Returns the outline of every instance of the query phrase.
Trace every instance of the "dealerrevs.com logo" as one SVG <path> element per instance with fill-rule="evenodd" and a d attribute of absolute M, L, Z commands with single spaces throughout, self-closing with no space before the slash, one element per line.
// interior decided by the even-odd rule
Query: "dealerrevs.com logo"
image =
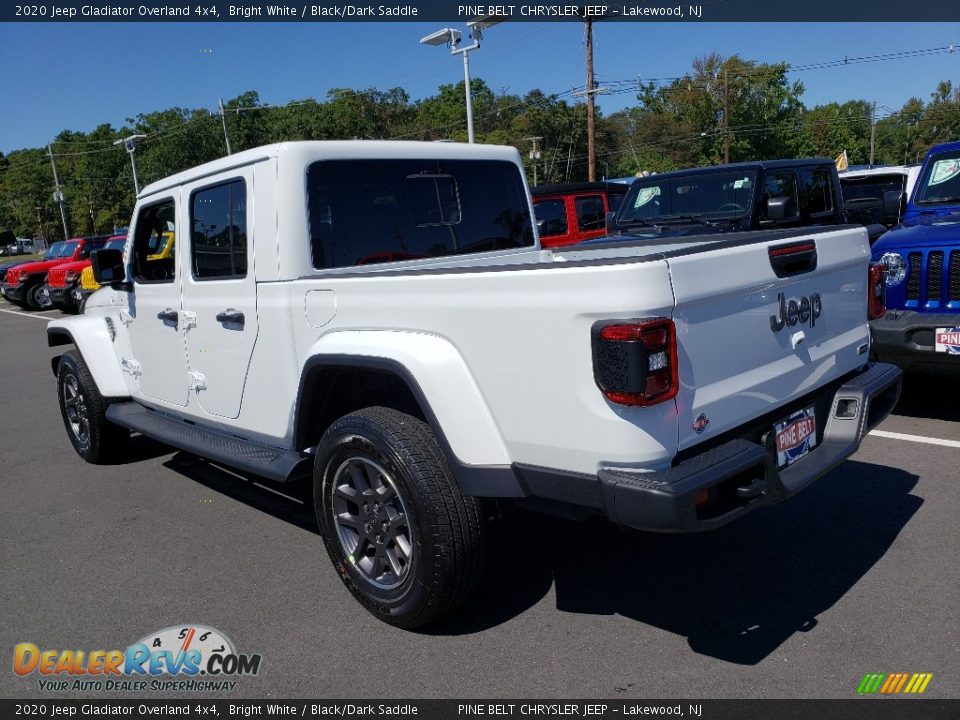
<path fill-rule="evenodd" d="M 42 649 L 34 643 L 25 642 L 15 645 L 13 671 L 21 677 L 37 676 L 39 689 L 43 691 L 198 691 L 233 690 L 237 684 L 236 677 L 258 675 L 261 663 L 261 654 L 239 654 L 230 639 L 214 628 L 195 624 L 169 627 L 149 635 L 121 650 L 72 650 Z"/>

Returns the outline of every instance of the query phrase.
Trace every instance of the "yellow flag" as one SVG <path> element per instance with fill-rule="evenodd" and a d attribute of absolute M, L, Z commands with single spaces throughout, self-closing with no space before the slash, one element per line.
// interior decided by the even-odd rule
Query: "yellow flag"
<path fill-rule="evenodd" d="M 845 149 L 841 154 L 836 157 L 835 161 L 836 167 L 838 171 L 843 171 L 847 170 L 849 166 L 847 152 Z"/>

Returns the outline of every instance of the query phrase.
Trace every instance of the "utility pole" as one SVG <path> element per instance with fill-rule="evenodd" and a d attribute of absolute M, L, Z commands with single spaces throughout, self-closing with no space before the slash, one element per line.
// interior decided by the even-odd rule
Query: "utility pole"
<path fill-rule="evenodd" d="M 96 226 L 94 208 L 94 203 L 92 198 L 89 195 L 87 202 L 88 202 L 89 212 L 91 219 L 91 233 L 96 235 Z"/>
<path fill-rule="evenodd" d="M 728 71 L 724 69 L 723 77 L 724 79 L 724 100 L 723 125 L 724 147 L 724 163 L 730 163 L 730 149 L 729 126 L 729 80 Z"/>
<path fill-rule="evenodd" d="M 70 237 L 68 229 L 64 204 L 64 198 L 61 186 L 59 180 L 51 145 L 48 144 L 48 151 L 53 171 L 55 185 L 54 200 L 58 203 L 62 221 L 65 241 Z"/>
<path fill-rule="evenodd" d="M 533 184 L 535 187 L 538 183 L 537 178 L 538 178 L 537 171 L 537 163 L 540 157 L 540 153 L 538 150 L 537 145 L 538 141 L 542 140 L 543 136 L 538 136 L 534 137 L 529 137 L 524 139 L 532 143 L 532 149 L 530 153 L 530 157 L 532 161 L 533 169 Z"/>
<path fill-rule="evenodd" d="M 224 105 L 221 97 L 219 100 L 219 111 L 222 122 L 223 129 L 227 153 L 228 155 L 232 154 L 231 144 L 225 119 Z"/>
<path fill-rule="evenodd" d="M 42 214 L 43 206 L 38 204 L 34 207 L 37 213 L 37 217 L 39 229 L 39 236 L 42 240 L 46 241 L 46 236 L 42 218 Z"/>
<path fill-rule="evenodd" d="M 593 182 L 596 178 L 595 121 L 594 77 L 593 66 L 593 45 L 592 20 L 588 19 L 585 21 L 586 41 L 586 78 L 587 112 L 588 158 L 588 181 Z"/>
<path fill-rule="evenodd" d="M 876 101 L 874 101 L 872 105 L 871 118 L 871 128 L 870 147 L 869 168 L 872 169 L 874 164 L 875 152 L 876 121 Z"/>

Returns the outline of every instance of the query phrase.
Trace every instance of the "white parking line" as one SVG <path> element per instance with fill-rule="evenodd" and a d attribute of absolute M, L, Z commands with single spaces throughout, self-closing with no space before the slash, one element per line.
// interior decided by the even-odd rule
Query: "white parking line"
<path fill-rule="evenodd" d="M 29 313 L 18 311 L 4 309 L 0 308 L 0 312 L 17 315 L 21 316 L 45 320 L 49 320 L 50 318 L 42 314 L 36 313 Z"/>
<path fill-rule="evenodd" d="M 874 436 L 891 439 L 927 444 L 937 445 L 949 447 L 960 448 L 960 441 L 949 440 L 887 431 L 877 430 L 872 430 L 869 434 Z"/>

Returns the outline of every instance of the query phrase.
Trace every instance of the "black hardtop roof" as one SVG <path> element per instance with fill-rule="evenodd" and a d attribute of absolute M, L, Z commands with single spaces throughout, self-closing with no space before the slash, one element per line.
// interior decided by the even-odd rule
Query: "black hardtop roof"
<path fill-rule="evenodd" d="M 801 158 L 795 159 L 760 160 L 691 168 L 664 172 L 638 178 L 642 181 L 655 181 L 662 178 L 682 177 L 728 171 L 771 169 L 776 169 L 822 165 L 836 166 L 834 160 L 829 158 Z"/>
<path fill-rule="evenodd" d="M 599 191 L 602 190 L 609 191 L 626 192 L 630 185 L 627 183 L 603 181 L 595 182 L 578 182 L 555 184 L 539 185 L 531 188 L 531 194 L 535 196 L 558 195 L 579 192 Z"/>

